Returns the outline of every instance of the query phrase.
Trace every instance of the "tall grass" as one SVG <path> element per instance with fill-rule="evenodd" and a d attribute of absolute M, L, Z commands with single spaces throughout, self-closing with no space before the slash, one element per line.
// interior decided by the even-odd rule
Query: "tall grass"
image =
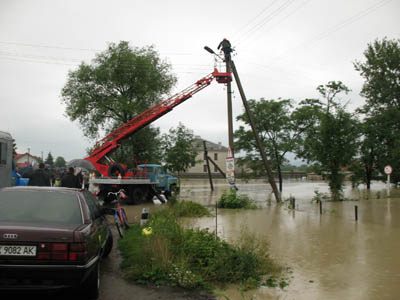
<path fill-rule="evenodd" d="M 137 282 L 176 286 L 192 289 L 200 289 L 211 288 L 218 284 L 251 282 L 260 283 L 263 276 L 275 272 L 277 268 L 268 255 L 268 245 L 247 234 L 242 234 L 242 239 L 235 245 L 225 242 L 206 230 L 190 229 L 184 229 L 179 223 L 179 219 L 173 206 L 156 212 L 150 216 L 147 226 L 152 228 L 152 234 L 147 236 L 142 235 L 140 226 L 134 226 L 118 244 L 123 258 L 122 267 L 126 272 L 128 278 Z"/>

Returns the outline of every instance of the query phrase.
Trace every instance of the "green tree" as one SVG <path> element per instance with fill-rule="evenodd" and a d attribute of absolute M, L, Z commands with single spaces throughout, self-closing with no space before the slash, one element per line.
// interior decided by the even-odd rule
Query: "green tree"
<path fill-rule="evenodd" d="M 376 40 L 368 45 L 364 54 L 365 58 L 365 62 L 357 61 L 354 64 L 355 68 L 365 80 L 360 95 L 366 98 L 366 104 L 358 111 L 365 115 L 365 125 L 364 136 L 365 150 L 375 154 L 369 158 L 369 167 L 374 166 L 382 173 L 385 166 L 390 164 L 393 168 L 393 172 L 391 178 L 392 182 L 400 182 L 400 137 L 398 133 L 400 128 L 400 40 L 389 40 L 385 38 L 381 40 Z"/>
<path fill-rule="evenodd" d="M 307 119 L 303 116 L 302 111 L 293 110 L 293 105 L 291 100 L 277 99 L 279 100 L 266 100 L 262 98 L 259 101 L 253 100 L 248 101 L 256 126 L 267 155 L 270 159 L 273 167 L 277 172 L 279 180 L 279 188 L 281 192 L 283 183 L 282 174 L 282 166 L 288 161 L 285 157 L 288 153 L 293 151 L 297 142 L 300 137 L 302 132 L 312 125 L 312 121 L 314 117 L 310 114 Z M 251 129 L 241 126 L 234 132 L 235 140 L 235 152 L 244 151 L 244 156 L 238 159 L 238 164 L 250 167 L 256 175 L 264 171 L 255 138 Z M 249 121 L 246 112 L 238 116 L 237 120 L 249 125 Z"/>
<path fill-rule="evenodd" d="M 54 167 L 59 168 L 65 168 L 66 166 L 66 162 L 64 158 L 60 156 L 58 156 L 55 161 L 54 166 Z"/>
<path fill-rule="evenodd" d="M 298 156 L 303 158 L 310 162 L 317 163 L 321 169 L 326 174 L 333 200 L 338 200 L 342 199 L 342 190 L 344 179 L 343 168 L 349 167 L 354 157 L 357 153 L 358 147 L 359 128 L 358 121 L 349 113 L 345 111 L 345 107 L 337 97 L 341 93 L 346 93 L 350 90 L 342 83 L 332 81 L 325 85 L 320 85 L 317 89 L 326 100 L 326 105 L 318 101 L 310 102 L 306 105 L 312 105 L 308 109 L 316 112 L 318 117 L 318 121 L 304 133 L 302 142 L 297 150 Z"/>
<path fill-rule="evenodd" d="M 162 142 L 163 156 L 163 160 L 165 164 L 166 169 L 174 173 L 178 174 L 178 178 L 184 172 L 193 164 L 196 162 L 196 157 L 198 153 L 194 146 L 194 136 L 192 131 L 186 128 L 183 124 L 179 123 L 179 125 L 175 128 L 171 128 L 168 134 L 163 134 Z"/>
<path fill-rule="evenodd" d="M 47 165 L 50 165 L 50 167 L 53 167 L 54 163 L 54 160 L 52 155 L 50 151 L 47 156 L 47 158 L 46 158 L 44 163 Z"/>
<path fill-rule="evenodd" d="M 17 153 L 17 146 L 15 142 L 15 140 L 13 140 L 13 155 L 14 157 Z"/>
<path fill-rule="evenodd" d="M 62 101 L 66 106 L 66 114 L 73 121 L 78 120 L 85 136 L 92 139 L 98 138 L 104 131 L 108 133 L 124 124 L 150 107 L 160 102 L 170 92 L 176 81 L 175 76 L 170 73 L 171 66 L 166 62 L 161 60 L 158 54 L 152 46 L 140 48 L 133 48 L 129 46 L 128 42 L 122 41 L 118 44 L 111 43 L 107 50 L 96 55 L 90 65 L 82 62 L 77 70 L 69 72 L 67 82 L 61 91 Z M 149 126 L 140 132 L 124 140 L 122 144 L 124 162 L 129 162 L 133 156 L 136 160 L 153 159 L 152 154 L 157 152 L 158 129 Z M 142 157 L 145 152 L 147 157 Z"/>

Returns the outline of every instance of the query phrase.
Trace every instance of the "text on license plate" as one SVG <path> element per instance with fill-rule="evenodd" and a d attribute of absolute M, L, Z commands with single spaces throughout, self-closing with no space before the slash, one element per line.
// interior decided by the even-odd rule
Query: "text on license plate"
<path fill-rule="evenodd" d="M 36 256 L 36 246 L 28 245 L 0 245 L 0 255 L 5 256 Z"/>

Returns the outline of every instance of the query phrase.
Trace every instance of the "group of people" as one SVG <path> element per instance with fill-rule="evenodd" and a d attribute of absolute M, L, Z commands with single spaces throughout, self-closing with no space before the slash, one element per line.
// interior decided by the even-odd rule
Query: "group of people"
<path fill-rule="evenodd" d="M 52 185 L 64 187 L 75 188 L 88 188 L 88 183 L 85 177 L 82 173 L 82 169 L 78 168 L 76 170 L 72 167 L 68 168 L 67 172 L 59 175 L 54 178 L 54 185 L 53 182 L 53 176 L 45 169 L 45 165 L 43 163 L 39 163 L 39 168 L 34 171 L 28 176 L 29 180 L 28 185 L 33 186 L 52 186 Z"/>

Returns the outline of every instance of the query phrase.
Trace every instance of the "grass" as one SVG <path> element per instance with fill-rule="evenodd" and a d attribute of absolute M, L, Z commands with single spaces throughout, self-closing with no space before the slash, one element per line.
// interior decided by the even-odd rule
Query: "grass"
<path fill-rule="evenodd" d="M 119 242 L 119 246 L 123 259 L 121 265 L 128 279 L 132 280 L 138 283 L 147 283 L 159 285 L 177 286 L 189 289 L 211 289 L 216 286 L 232 283 L 239 283 L 251 287 L 255 287 L 261 285 L 265 275 L 272 274 L 280 270 L 268 256 L 268 244 L 247 233 L 243 233 L 238 241 L 234 244 L 227 243 L 206 230 L 192 229 L 184 229 L 179 222 L 179 217 L 184 210 L 180 207 L 176 212 L 175 205 L 158 211 L 151 215 L 146 225 L 152 229 L 152 234 L 146 236 L 142 234 L 142 228 L 134 225 Z M 182 206 L 193 206 L 187 203 Z"/>

